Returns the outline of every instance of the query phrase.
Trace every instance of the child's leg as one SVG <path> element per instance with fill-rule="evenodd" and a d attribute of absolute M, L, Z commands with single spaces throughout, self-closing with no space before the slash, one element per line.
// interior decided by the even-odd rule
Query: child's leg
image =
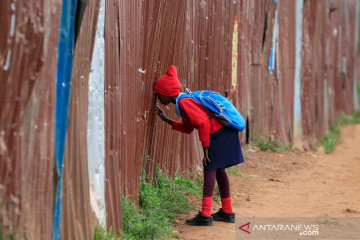
<path fill-rule="evenodd" d="M 228 176 L 224 168 L 219 168 L 221 169 L 217 169 L 216 174 L 216 178 L 219 188 L 221 198 L 226 198 L 230 197 L 230 185 Z"/>
<path fill-rule="evenodd" d="M 211 216 L 212 197 L 214 192 L 215 186 L 216 170 L 204 170 L 204 182 L 203 191 L 202 210 L 202 215 L 205 216 Z"/>
<path fill-rule="evenodd" d="M 222 204 L 222 208 L 223 212 L 228 213 L 233 213 L 232 207 L 231 205 L 230 188 L 230 184 L 228 176 L 225 170 L 225 168 L 220 168 L 222 169 L 217 169 L 216 174 L 216 178 L 219 188 L 221 199 Z"/>

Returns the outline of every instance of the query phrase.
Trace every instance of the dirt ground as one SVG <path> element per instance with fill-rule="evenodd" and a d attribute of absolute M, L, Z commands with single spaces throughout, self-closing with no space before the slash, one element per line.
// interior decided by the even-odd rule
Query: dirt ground
<path fill-rule="evenodd" d="M 316 153 L 304 152 L 285 152 L 277 153 L 257 151 L 244 149 L 245 162 L 236 166 L 238 170 L 252 178 L 230 176 L 233 209 L 237 219 L 243 217 L 323 217 L 360 217 L 360 125 L 349 125 L 341 128 L 342 135 L 341 140 L 332 154 L 326 156 L 321 148 Z M 236 227 L 234 223 L 214 222 L 213 226 L 207 227 L 197 227 L 185 225 L 185 219 L 192 217 L 198 212 L 193 212 L 190 214 L 182 215 L 178 217 L 176 231 L 181 239 L 208 239 L 235 239 L 235 231 Z M 216 212 L 221 205 L 214 202 L 212 212 Z M 201 201 L 196 201 L 200 209 Z"/>

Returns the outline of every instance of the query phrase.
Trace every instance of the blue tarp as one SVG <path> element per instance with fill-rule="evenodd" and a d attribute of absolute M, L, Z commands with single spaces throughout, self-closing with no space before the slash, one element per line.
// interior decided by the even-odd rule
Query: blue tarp
<path fill-rule="evenodd" d="M 75 20 L 77 0 L 63 0 L 58 47 L 58 56 L 56 86 L 56 98 L 55 121 L 55 154 L 56 166 L 58 178 L 56 200 L 53 215 L 53 219 L 52 240 L 60 240 L 61 212 L 62 172 L 65 143 L 68 120 L 69 103 L 70 97 L 71 83 L 72 67 L 74 50 Z"/>

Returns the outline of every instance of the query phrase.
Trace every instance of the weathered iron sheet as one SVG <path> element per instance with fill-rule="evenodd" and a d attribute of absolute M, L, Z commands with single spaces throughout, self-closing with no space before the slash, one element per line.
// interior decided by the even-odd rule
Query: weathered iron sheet
<path fill-rule="evenodd" d="M 279 48 L 278 50 L 279 60 L 277 64 L 278 68 L 277 73 L 279 88 L 280 110 L 280 119 L 282 119 L 282 126 L 286 138 L 281 141 L 287 145 L 293 142 L 294 138 L 293 134 L 294 112 L 294 93 L 295 95 L 294 87 L 296 55 L 296 1 L 279 0 L 277 6 L 279 22 Z"/>
<path fill-rule="evenodd" d="M 87 132 L 88 110 L 88 84 L 96 30 L 100 1 L 97 0 L 89 2 L 84 13 L 84 18 L 76 44 L 74 55 L 73 71 L 72 75 L 68 127 L 66 138 L 66 144 L 63 169 L 62 211 L 61 232 L 61 239 L 77 239 L 82 240 L 93 239 L 92 235 L 95 227 L 98 224 L 90 204 L 89 183 L 87 149 Z"/>
<path fill-rule="evenodd" d="M 351 25 L 349 30 L 351 33 L 352 42 L 351 44 L 353 45 L 352 52 L 350 52 L 350 54 L 352 58 L 350 61 L 349 65 L 351 66 L 351 72 L 352 72 L 350 77 L 352 78 L 351 82 L 353 83 L 352 90 L 353 88 L 353 95 L 352 93 L 353 101 L 353 107 L 352 111 L 357 110 L 359 106 L 357 88 L 357 83 L 359 79 L 356 76 L 357 69 L 356 68 L 356 62 L 360 55 L 358 54 L 359 48 L 358 49 L 359 43 L 360 21 L 360 2 L 358 1 L 354 1 L 350 8 L 352 12 Z M 350 28 L 352 27 L 353 29 Z"/>
<path fill-rule="evenodd" d="M 119 45 L 120 41 L 119 30 L 119 1 L 115 0 L 108 0 L 106 4 L 105 35 L 105 119 L 105 177 L 106 181 L 105 186 L 105 197 L 107 213 L 106 220 L 108 228 L 118 229 L 122 227 L 121 208 L 121 197 L 120 193 L 121 189 L 121 171 L 120 167 L 121 145 L 120 140 L 123 133 L 121 126 L 122 122 L 119 121 L 121 112 L 120 89 L 118 84 L 119 82 L 119 66 L 120 50 Z M 140 174 L 134 174 L 133 177 L 137 178 Z M 127 161 L 136 161 L 134 157 Z"/>
<path fill-rule="evenodd" d="M 339 66 L 339 59 L 341 59 L 340 52 L 340 46 L 339 44 L 341 39 L 340 36 L 341 16 L 341 12 L 339 6 L 340 1 L 334 1 L 329 7 L 329 24 L 327 28 L 328 34 L 328 44 L 327 49 L 328 61 L 327 59 L 328 64 L 327 69 L 328 91 L 329 119 L 329 123 L 334 121 L 338 117 L 339 113 L 336 109 L 340 109 L 339 103 L 342 102 L 336 98 L 335 93 L 341 85 L 341 81 L 339 81 L 341 74 Z"/>
<path fill-rule="evenodd" d="M 356 1 L 342 1 L 342 34 L 341 38 L 342 44 L 342 77 L 344 82 L 342 82 L 342 97 L 344 101 L 344 107 L 340 110 L 347 114 L 351 114 L 354 109 L 354 103 L 353 99 L 354 93 L 353 89 L 355 86 L 353 83 L 354 79 L 353 76 L 354 72 L 353 65 L 355 50 L 354 46 L 355 36 L 355 30 L 356 11 Z"/>
<path fill-rule="evenodd" d="M 355 37 L 354 33 L 355 23 L 355 10 L 357 9 L 355 6 L 356 1 L 334 1 L 330 14 L 331 22 L 333 26 L 334 43 L 336 50 L 335 62 L 333 64 L 335 73 L 333 85 L 334 93 L 334 114 L 335 118 L 339 116 L 340 112 L 350 113 L 353 109 L 353 97 L 354 79 L 352 78 L 353 74 L 353 62 L 354 54 L 357 55 L 354 50 L 354 45 Z"/>
<path fill-rule="evenodd" d="M 327 1 L 315 2 L 317 1 L 306 1 L 303 10 L 303 26 L 302 67 L 302 101 L 301 105 L 302 109 L 302 138 L 303 146 L 307 149 L 314 148 L 317 142 L 317 137 L 323 136 L 324 132 L 320 131 L 319 127 L 323 126 L 323 97 L 324 87 L 323 85 L 325 69 L 325 40 L 324 36 L 327 17 L 329 7 Z"/>
<path fill-rule="evenodd" d="M 49 1 L 1 1 L 0 6 L 0 24 L 1 28 L 0 43 L 0 162 L 0 222 L 5 226 L 5 235 L 14 234 L 16 239 L 51 239 L 51 232 L 53 196 L 54 138 L 56 52 L 58 38 L 61 7 L 61 1 L 53 0 Z"/>

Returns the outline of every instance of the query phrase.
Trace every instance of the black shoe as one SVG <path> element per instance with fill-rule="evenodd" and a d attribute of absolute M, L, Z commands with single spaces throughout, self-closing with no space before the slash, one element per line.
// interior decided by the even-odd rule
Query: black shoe
<path fill-rule="evenodd" d="M 232 223 L 236 222 L 235 221 L 235 213 L 224 213 L 221 208 L 220 208 L 218 212 L 213 214 L 212 215 L 214 221 L 222 221 Z"/>
<path fill-rule="evenodd" d="M 201 214 L 200 210 L 199 213 L 193 218 L 185 220 L 187 225 L 200 226 L 212 226 L 213 222 L 213 217 L 209 216 L 205 216 L 201 215 Z"/>

